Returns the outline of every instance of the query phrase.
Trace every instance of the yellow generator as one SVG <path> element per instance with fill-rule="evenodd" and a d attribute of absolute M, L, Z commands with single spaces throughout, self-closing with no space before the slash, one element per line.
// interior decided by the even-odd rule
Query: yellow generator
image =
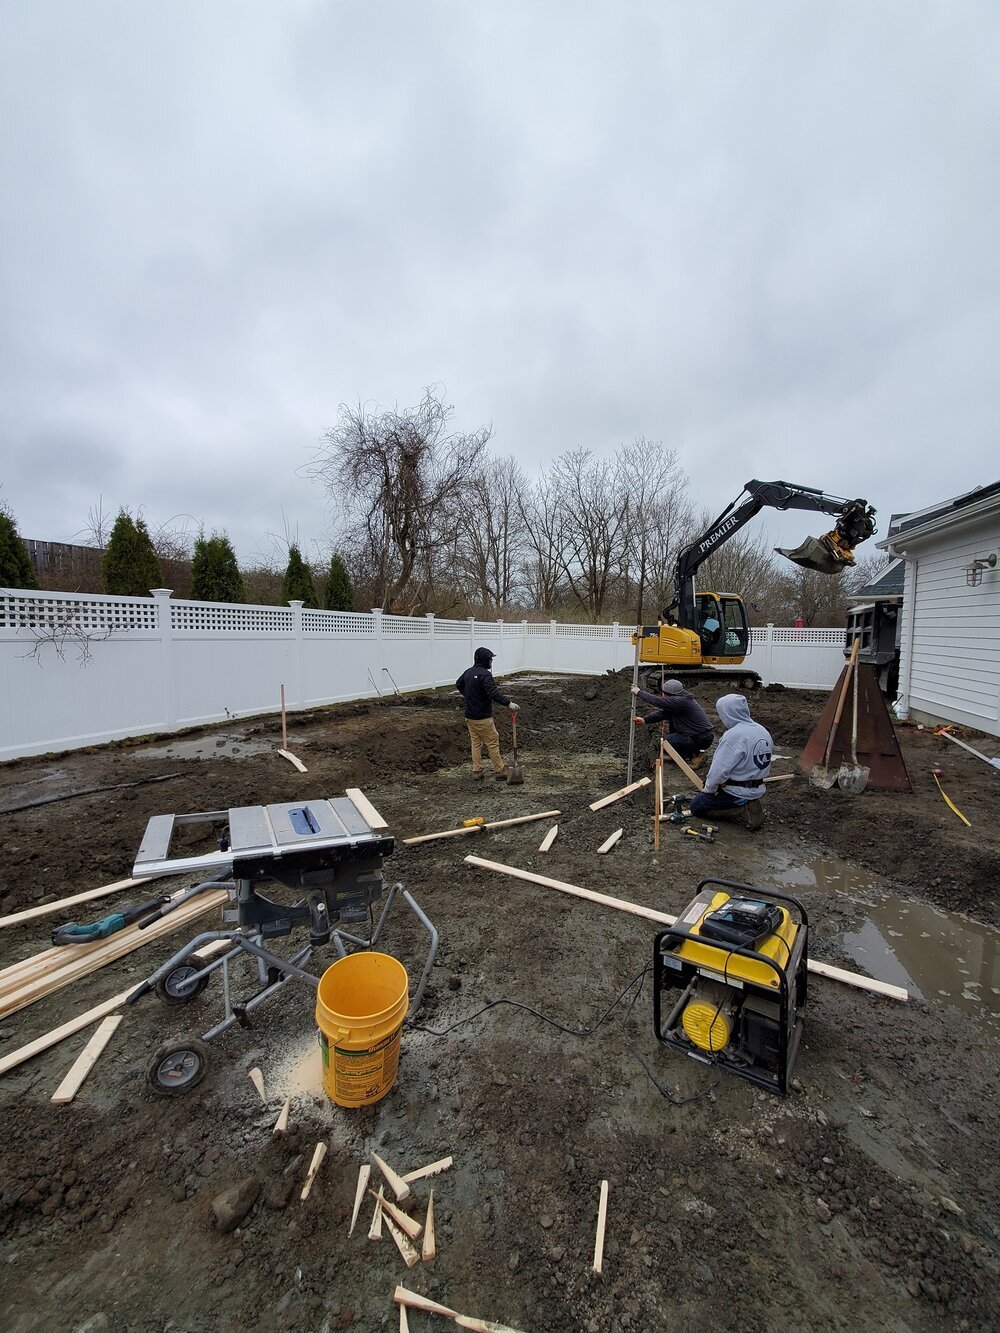
<path fill-rule="evenodd" d="M 786 1094 L 800 1040 L 807 996 L 808 920 L 804 906 L 793 897 L 741 883 L 711 879 L 700 882 L 696 896 L 674 925 L 657 935 L 654 948 L 654 1032 L 661 1042 L 705 1063 L 712 1064 L 768 1090 Z"/>

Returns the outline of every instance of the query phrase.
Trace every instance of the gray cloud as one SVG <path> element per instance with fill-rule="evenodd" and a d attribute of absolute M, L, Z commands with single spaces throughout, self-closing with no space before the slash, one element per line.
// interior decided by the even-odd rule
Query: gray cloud
<path fill-rule="evenodd" d="M 306 544 L 329 531 L 326 496 L 300 470 L 342 400 L 415 403 L 424 384 L 443 380 L 463 426 L 493 421 L 497 451 L 515 453 L 529 470 L 578 444 L 602 452 L 641 433 L 678 448 L 697 502 L 719 510 L 750 476 L 786 478 L 873 500 L 882 513 L 923 505 L 996 478 L 995 348 L 1000 334 L 1000 267 L 994 233 L 1000 195 L 1000 16 L 992 5 L 847 5 L 511 4 L 175 3 L 167 7 L 5 1 L 0 69 L 0 244 L 0 419 L 5 447 L 0 479 L 25 536 L 69 539 L 100 495 L 162 521 L 179 512 L 229 532 L 246 559 L 289 520 Z M 800 534 L 802 517 L 767 523 L 778 541 Z"/>

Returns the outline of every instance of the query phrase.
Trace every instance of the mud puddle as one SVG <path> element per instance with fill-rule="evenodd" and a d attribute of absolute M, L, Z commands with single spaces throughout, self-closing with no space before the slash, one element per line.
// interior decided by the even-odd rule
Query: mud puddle
<path fill-rule="evenodd" d="M 255 740 L 242 735 L 232 735 L 226 736 L 212 735 L 184 741 L 175 741 L 162 746 L 146 747 L 133 751 L 133 757 L 140 759 L 205 760 L 223 758 L 244 757 L 263 754 L 276 749 L 276 742 Z"/>
<path fill-rule="evenodd" d="M 974 1015 L 1000 1033 L 1000 933 L 956 913 L 947 913 L 929 905 L 895 896 L 875 877 L 834 858 L 821 858 L 806 864 L 786 865 L 774 875 L 777 882 L 793 889 L 797 887 L 838 892 L 864 911 L 865 920 L 857 930 L 844 933 L 843 944 L 846 951 L 877 978 L 903 987 L 927 1003 L 942 1003 Z"/>

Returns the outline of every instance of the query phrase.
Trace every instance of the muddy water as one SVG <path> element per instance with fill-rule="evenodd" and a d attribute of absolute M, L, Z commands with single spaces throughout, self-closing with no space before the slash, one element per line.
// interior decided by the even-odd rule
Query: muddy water
<path fill-rule="evenodd" d="M 948 914 L 931 906 L 892 895 L 875 877 L 836 859 L 819 859 L 803 864 L 785 864 L 774 876 L 777 882 L 793 890 L 798 887 L 842 894 L 861 909 L 865 919 L 858 930 L 844 934 L 844 949 L 877 978 L 903 987 L 930 1003 L 943 1003 L 974 1014 L 1000 1032 L 1000 933 L 958 914 Z"/>
<path fill-rule="evenodd" d="M 214 734 L 185 741 L 175 741 L 165 745 L 139 748 L 132 752 L 134 757 L 140 759 L 160 759 L 205 760 L 262 754 L 276 748 L 276 742 L 255 740 L 235 734 L 223 736 Z"/>

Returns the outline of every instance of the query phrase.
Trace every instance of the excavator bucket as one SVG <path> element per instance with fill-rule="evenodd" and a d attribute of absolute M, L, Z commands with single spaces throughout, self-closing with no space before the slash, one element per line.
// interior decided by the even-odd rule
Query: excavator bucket
<path fill-rule="evenodd" d="M 797 548 L 775 548 L 777 552 L 802 567 L 825 574 L 835 574 L 855 563 L 852 557 L 843 555 L 828 534 L 820 538 L 809 537 Z"/>

